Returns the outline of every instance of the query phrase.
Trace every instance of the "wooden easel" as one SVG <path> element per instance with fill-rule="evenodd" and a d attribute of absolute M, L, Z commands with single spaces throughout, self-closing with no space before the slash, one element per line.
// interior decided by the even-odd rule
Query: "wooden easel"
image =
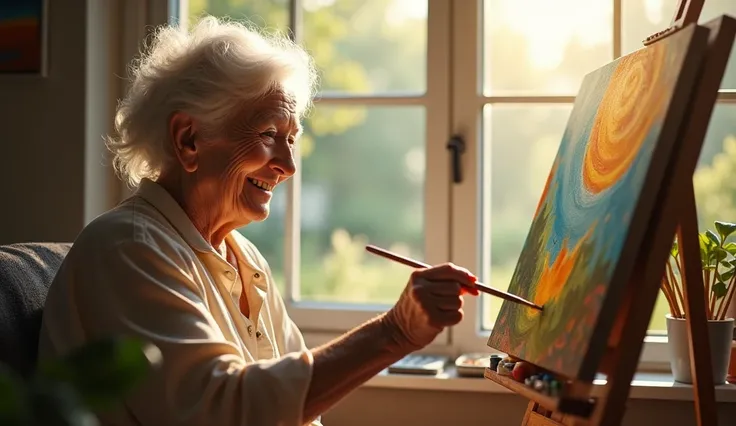
<path fill-rule="evenodd" d="M 719 88 L 736 34 L 736 18 L 722 17 L 703 25 L 710 29 L 708 49 L 693 90 L 672 158 L 657 198 L 649 225 L 622 302 L 622 307 L 608 340 L 608 348 L 597 370 L 607 377 L 601 391 L 592 396 L 593 384 L 573 381 L 566 383 L 562 394 L 554 397 L 540 393 L 519 382 L 486 368 L 485 377 L 530 400 L 521 426 L 620 425 L 651 315 L 654 308 L 674 235 L 677 231 L 684 286 L 685 314 L 687 321 L 696 418 L 699 426 L 712 426 L 717 424 L 717 416 L 706 315 L 706 301 L 703 291 L 696 208 L 692 180 Z M 647 38 L 644 45 L 653 44 L 689 25 L 697 23 L 705 0 L 680 0 L 670 28 Z"/>

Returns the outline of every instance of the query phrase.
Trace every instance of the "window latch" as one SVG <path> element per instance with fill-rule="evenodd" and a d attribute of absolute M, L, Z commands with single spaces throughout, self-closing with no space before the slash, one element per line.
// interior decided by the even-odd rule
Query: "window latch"
<path fill-rule="evenodd" d="M 462 137 L 458 135 L 453 135 L 450 139 L 446 146 L 447 149 L 451 151 L 452 159 L 452 166 L 453 182 L 458 183 L 462 182 L 461 156 L 465 150 L 465 143 Z"/>

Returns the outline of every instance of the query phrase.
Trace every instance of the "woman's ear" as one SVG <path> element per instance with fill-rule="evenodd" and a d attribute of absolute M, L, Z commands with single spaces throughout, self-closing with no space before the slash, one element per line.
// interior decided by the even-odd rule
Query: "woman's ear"
<path fill-rule="evenodd" d="M 169 124 L 169 139 L 176 157 L 184 170 L 191 173 L 197 170 L 198 164 L 198 156 L 196 140 L 197 135 L 194 121 L 188 114 L 181 112 L 177 112 L 172 115 Z"/>

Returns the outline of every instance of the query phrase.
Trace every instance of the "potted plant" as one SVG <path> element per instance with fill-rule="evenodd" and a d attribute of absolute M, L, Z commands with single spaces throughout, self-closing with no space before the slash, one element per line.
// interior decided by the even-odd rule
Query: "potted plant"
<path fill-rule="evenodd" d="M 161 361 L 161 354 L 157 347 L 131 338 L 114 338 L 92 342 L 79 348 L 64 358 L 41 364 L 31 377 L 21 377 L 5 365 L 0 364 L 0 425 L 7 426 L 95 426 L 99 423 L 95 414 L 112 409 L 143 379 L 152 368 L 157 368 Z"/>
<path fill-rule="evenodd" d="M 734 318 L 729 315 L 736 285 L 736 242 L 728 241 L 729 237 L 736 232 L 736 224 L 717 221 L 713 224 L 716 231 L 708 230 L 699 234 L 699 240 L 703 288 L 706 304 L 706 312 L 713 370 L 713 379 L 715 384 L 722 384 L 726 382 L 731 346 L 734 330 Z M 692 383 L 686 321 L 685 316 L 684 289 L 682 279 L 682 265 L 680 260 L 677 240 L 675 238 L 662 280 L 661 289 L 669 305 L 670 312 L 667 316 L 667 335 L 671 367 L 675 382 Z"/>

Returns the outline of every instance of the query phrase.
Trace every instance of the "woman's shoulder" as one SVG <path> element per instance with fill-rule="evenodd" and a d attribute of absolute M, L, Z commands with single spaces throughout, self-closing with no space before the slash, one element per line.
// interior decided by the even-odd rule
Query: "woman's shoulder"
<path fill-rule="evenodd" d="M 177 251 L 188 246 L 184 240 L 166 218 L 157 210 L 143 200 L 134 196 L 108 211 L 97 217 L 84 227 L 75 240 L 72 249 L 101 251 L 116 250 L 126 247 L 134 249 L 139 246 L 167 246 L 168 251 Z"/>

